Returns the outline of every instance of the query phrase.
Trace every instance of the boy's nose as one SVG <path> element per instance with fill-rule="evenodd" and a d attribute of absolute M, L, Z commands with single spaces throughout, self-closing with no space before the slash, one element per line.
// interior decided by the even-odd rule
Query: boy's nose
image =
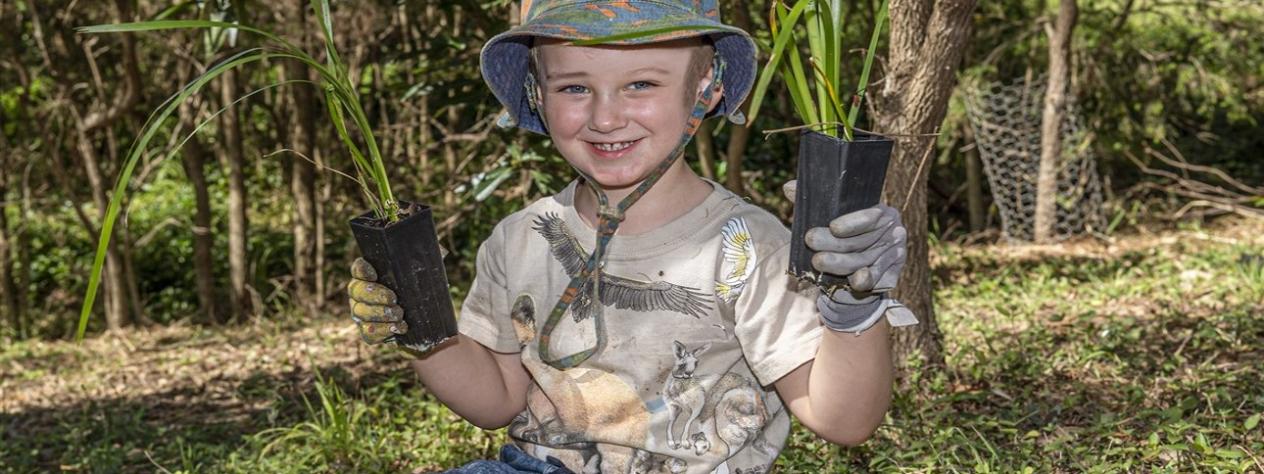
<path fill-rule="evenodd" d="M 624 127 L 626 124 L 626 119 L 623 113 L 623 107 L 617 97 L 603 96 L 599 96 L 592 102 L 592 108 L 588 127 L 595 132 L 606 133 L 614 131 Z"/>

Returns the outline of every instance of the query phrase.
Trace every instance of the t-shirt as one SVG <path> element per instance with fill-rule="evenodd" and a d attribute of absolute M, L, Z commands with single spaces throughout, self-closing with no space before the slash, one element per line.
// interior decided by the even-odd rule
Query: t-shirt
<path fill-rule="evenodd" d="M 801 284 L 787 273 L 790 232 L 773 216 L 712 182 L 713 191 L 702 204 L 653 232 L 613 236 L 599 285 L 600 299 L 581 291 L 549 338 L 554 359 L 594 347 L 598 323 L 603 322 L 608 339 L 604 349 L 576 367 L 560 371 L 540 360 L 538 334 L 573 275 L 580 273 L 595 243 L 595 232 L 577 213 L 573 205 L 576 181 L 565 189 L 503 219 L 478 251 L 476 278 L 460 313 L 459 332 L 498 352 L 521 352 L 523 364 L 532 377 L 526 410 L 511 423 L 508 434 L 517 446 L 537 457 L 555 456 L 575 472 L 749 473 L 767 471 L 785 444 L 790 426 L 789 414 L 770 384 L 815 357 L 822 332 L 815 304 L 817 288 Z"/>

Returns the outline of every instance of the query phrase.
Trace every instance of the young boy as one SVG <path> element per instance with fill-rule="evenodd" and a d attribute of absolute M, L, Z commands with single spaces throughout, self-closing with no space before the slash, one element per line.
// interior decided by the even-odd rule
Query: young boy
<path fill-rule="evenodd" d="M 508 111 L 508 123 L 547 136 L 581 176 L 560 193 L 540 200 L 502 220 L 478 251 L 476 278 L 461 309 L 457 338 L 418 357 L 413 364 L 424 385 L 452 410 L 485 430 L 508 426 L 514 445 L 503 449 L 501 463 L 483 461 L 466 466 L 464 472 L 766 472 L 786 442 L 792 414 L 825 440 L 850 446 L 863 442 L 880 423 L 889 403 L 892 374 L 888 337 L 890 325 L 914 322 L 907 310 L 882 294 L 894 287 L 904 261 L 904 230 L 894 209 L 884 206 L 846 215 L 807 236 L 818 271 L 849 276 L 850 288 L 826 295 L 787 274 L 789 233 L 775 217 L 696 174 L 679 157 L 705 115 L 720 115 L 741 122 L 738 107 L 750 90 L 756 72 L 754 43 L 744 31 L 719 23 L 715 0 L 633 1 L 552 0 L 523 3 L 523 24 L 490 40 L 481 54 L 484 78 Z M 358 259 L 349 288 L 353 315 L 367 342 L 383 342 L 369 335 L 404 331 L 393 293 L 376 283 L 373 269 Z M 571 41 L 650 31 L 650 36 L 597 46 L 576 46 Z"/>

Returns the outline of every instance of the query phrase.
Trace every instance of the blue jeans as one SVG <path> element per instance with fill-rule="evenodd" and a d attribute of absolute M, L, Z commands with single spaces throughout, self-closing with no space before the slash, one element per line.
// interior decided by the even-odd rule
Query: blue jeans
<path fill-rule="evenodd" d="M 512 445 L 506 445 L 501 448 L 498 461 L 475 461 L 459 468 L 446 471 L 447 474 L 575 474 L 565 467 L 555 458 L 549 457 L 547 461 L 538 459 L 531 456 Z"/>

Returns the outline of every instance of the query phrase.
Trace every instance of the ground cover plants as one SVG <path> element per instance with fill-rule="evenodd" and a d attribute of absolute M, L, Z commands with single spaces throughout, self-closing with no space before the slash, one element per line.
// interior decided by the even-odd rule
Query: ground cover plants
<path fill-rule="evenodd" d="M 932 261 L 938 310 L 947 351 L 947 368 L 914 373 L 897 393 L 889 419 L 866 445 L 846 450 L 824 443 L 797 427 L 776 472 L 1258 472 L 1264 469 L 1264 389 L 1264 256 L 1264 222 L 1239 220 L 1228 223 L 1041 247 L 935 245 Z M 172 327 L 104 336 L 83 342 L 20 341 L 0 348 L 0 472 L 90 471 L 95 472 L 429 472 L 492 456 L 504 440 L 503 432 L 485 432 L 463 422 L 419 388 L 399 353 L 362 346 L 350 322 L 334 317 L 311 325 L 292 318 L 232 328 Z"/>

